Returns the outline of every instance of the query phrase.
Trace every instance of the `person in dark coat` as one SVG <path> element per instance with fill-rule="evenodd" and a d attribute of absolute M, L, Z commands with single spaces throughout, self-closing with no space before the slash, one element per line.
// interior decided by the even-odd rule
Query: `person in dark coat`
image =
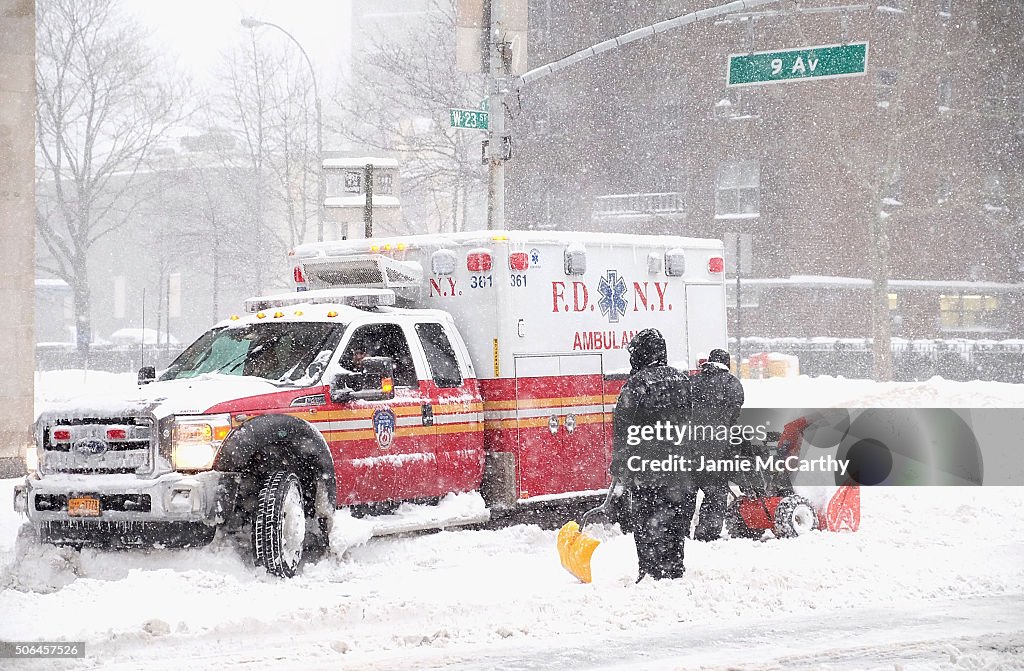
<path fill-rule="evenodd" d="M 702 366 L 699 373 L 691 378 L 691 394 L 693 423 L 697 427 L 725 427 L 730 430 L 737 423 L 744 400 L 743 384 L 729 371 L 730 355 L 725 349 L 713 349 Z M 698 525 L 694 533 L 695 540 L 704 541 L 716 540 L 720 537 L 725 517 L 729 490 L 728 472 L 699 471 L 694 474 L 695 486 L 703 492 Z M 715 438 L 705 437 L 694 442 L 694 452 L 706 459 L 725 459 L 733 456 L 735 450 L 728 438 L 717 432 Z M 696 503 L 694 499 L 689 512 L 691 517 Z"/>
<path fill-rule="evenodd" d="M 639 565 L 638 582 L 648 575 L 656 579 L 683 577 L 684 571 L 684 541 L 689 529 L 693 508 L 691 503 L 687 516 L 687 501 L 692 499 L 692 489 L 684 473 L 678 471 L 650 470 L 651 461 L 662 462 L 673 455 L 685 451 L 667 435 L 653 439 L 641 439 L 638 433 L 643 427 L 654 427 L 660 422 L 680 427 L 689 422 L 690 408 L 689 376 L 668 365 L 665 339 L 657 329 L 646 329 L 634 336 L 628 346 L 632 371 L 619 394 L 613 416 L 614 434 L 611 476 L 624 486 L 630 504 L 628 514 L 636 545 Z"/>

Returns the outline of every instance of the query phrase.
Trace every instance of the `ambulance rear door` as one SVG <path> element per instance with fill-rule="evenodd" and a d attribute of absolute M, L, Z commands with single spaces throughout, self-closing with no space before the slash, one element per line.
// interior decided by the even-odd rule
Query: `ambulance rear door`
<path fill-rule="evenodd" d="M 518 467 L 519 499 L 524 500 L 536 496 L 596 490 L 606 486 L 609 454 L 605 446 L 602 355 L 598 353 L 566 353 L 515 356 L 516 410 L 518 437 L 516 453 Z"/>

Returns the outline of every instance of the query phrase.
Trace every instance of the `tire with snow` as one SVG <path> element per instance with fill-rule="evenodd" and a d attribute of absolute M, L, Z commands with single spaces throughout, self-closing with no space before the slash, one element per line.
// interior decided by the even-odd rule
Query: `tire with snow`
<path fill-rule="evenodd" d="M 789 538 L 796 537 L 817 529 L 818 524 L 817 515 L 811 503 L 805 497 L 794 495 L 786 497 L 780 501 L 776 509 L 773 530 L 776 537 L 781 538 Z"/>
<path fill-rule="evenodd" d="M 270 474 L 260 488 L 252 520 L 252 545 L 255 564 L 266 568 L 268 573 L 282 577 L 293 577 L 303 557 L 303 548 L 306 532 L 306 523 L 301 484 L 297 474 L 287 471 L 278 471 Z"/>
<path fill-rule="evenodd" d="M 764 534 L 764 529 L 753 529 L 748 527 L 741 514 L 739 508 L 739 499 L 734 497 L 728 506 L 725 518 L 725 527 L 730 538 L 759 539 Z"/>

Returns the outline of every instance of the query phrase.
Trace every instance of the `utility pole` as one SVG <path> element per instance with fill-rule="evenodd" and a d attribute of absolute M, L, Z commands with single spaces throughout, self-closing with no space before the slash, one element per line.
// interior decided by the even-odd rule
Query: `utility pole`
<path fill-rule="evenodd" d="M 364 181 L 365 193 L 364 216 L 364 237 L 369 240 L 372 237 L 373 213 L 373 192 L 374 188 L 373 177 L 373 164 L 367 163 L 364 167 Z"/>
<path fill-rule="evenodd" d="M 508 86 L 508 72 L 506 64 L 505 51 L 509 46 L 505 43 L 502 22 L 503 0 L 489 0 L 489 65 L 490 83 L 488 137 L 488 229 L 495 230 L 505 229 L 504 206 L 504 195 L 505 109 L 504 96 Z"/>

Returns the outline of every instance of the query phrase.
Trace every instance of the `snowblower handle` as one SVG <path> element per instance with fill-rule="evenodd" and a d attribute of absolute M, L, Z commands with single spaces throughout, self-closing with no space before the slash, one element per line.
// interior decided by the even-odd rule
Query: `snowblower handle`
<path fill-rule="evenodd" d="M 610 485 L 604 502 L 598 506 L 587 511 L 582 516 L 579 528 L 581 532 L 586 526 L 591 515 L 605 511 L 609 506 L 614 495 L 614 492 L 617 485 L 617 480 L 613 479 Z"/>

